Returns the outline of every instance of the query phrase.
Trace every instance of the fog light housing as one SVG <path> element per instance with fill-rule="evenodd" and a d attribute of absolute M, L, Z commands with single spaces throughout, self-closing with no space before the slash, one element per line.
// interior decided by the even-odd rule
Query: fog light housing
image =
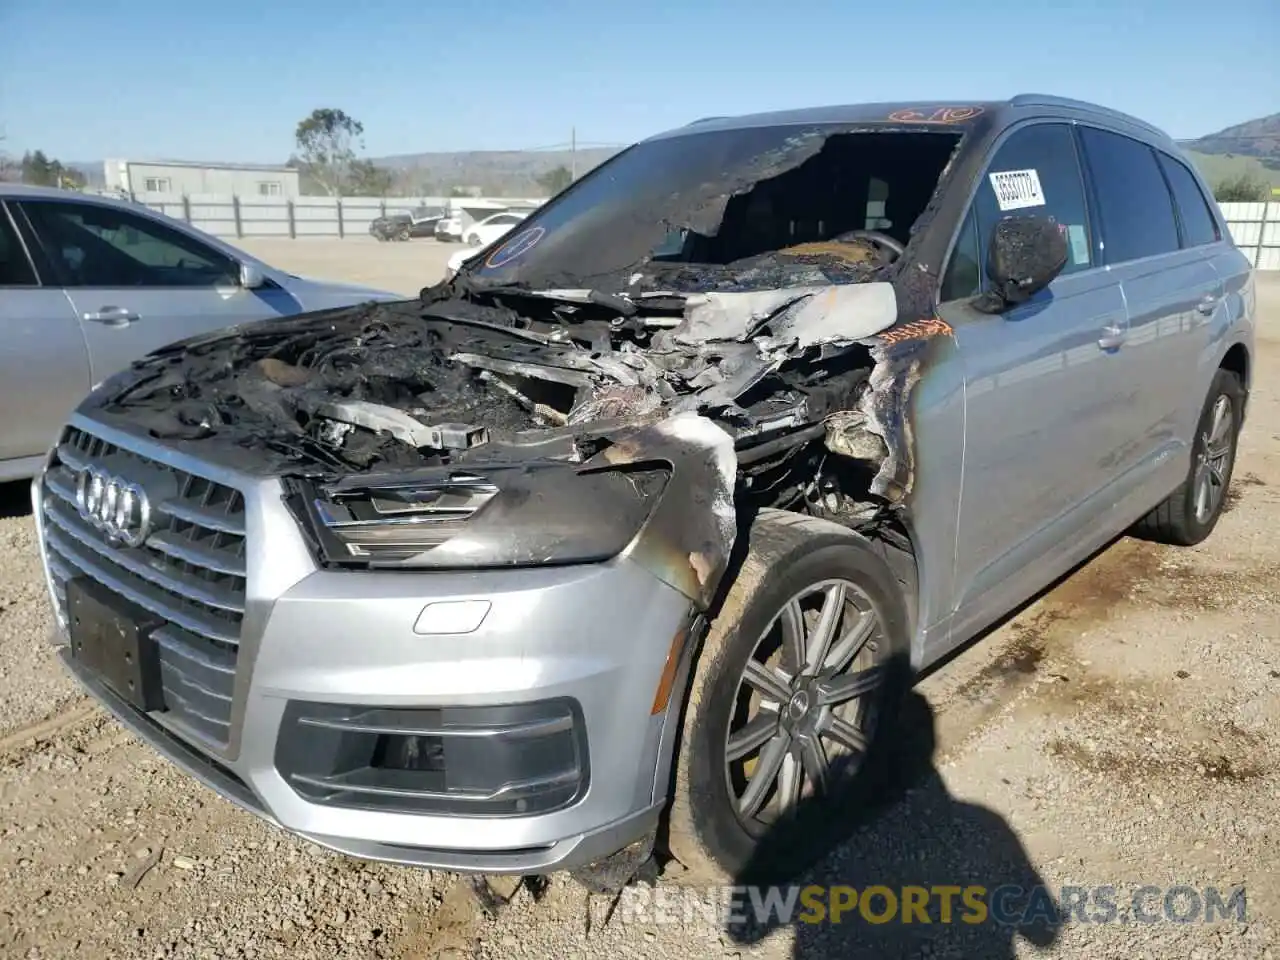
<path fill-rule="evenodd" d="M 585 726 L 579 705 L 569 698 L 523 704 L 489 707 L 395 708 L 291 701 L 286 708 L 275 752 L 275 768 L 301 798 L 317 805 L 391 812 L 488 817 L 523 816 L 550 812 L 570 805 L 583 797 L 590 781 Z"/>

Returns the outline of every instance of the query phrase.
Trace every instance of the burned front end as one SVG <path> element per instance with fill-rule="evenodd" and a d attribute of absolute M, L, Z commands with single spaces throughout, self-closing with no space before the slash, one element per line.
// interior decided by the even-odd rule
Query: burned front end
<path fill-rule="evenodd" d="M 907 402 L 919 368 L 914 344 L 929 331 L 905 333 L 896 270 L 875 244 L 856 238 L 794 243 L 715 262 L 647 262 L 606 276 L 585 270 L 565 284 L 487 281 L 479 267 L 404 303 L 372 304 L 245 326 L 168 347 L 109 380 L 81 405 L 33 487 L 42 549 L 66 665 L 131 728 L 222 794 L 286 828 L 353 855 L 464 870 L 527 874 L 591 863 L 651 833 L 667 797 L 667 768 L 690 658 L 732 570 L 740 533 L 761 506 L 811 511 L 858 527 L 891 521 L 913 484 Z M 758 180 L 806 162 L 822 144 L 802 141 L 752 174 Z M 491 267 L 524 254 L 542 238 L 535 223 L 486 258 Z M 713 233 L 691 216 L 678 235 Z"/>

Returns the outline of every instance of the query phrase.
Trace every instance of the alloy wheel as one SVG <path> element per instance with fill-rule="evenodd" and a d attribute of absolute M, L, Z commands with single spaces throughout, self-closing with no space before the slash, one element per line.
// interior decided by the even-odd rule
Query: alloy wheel
<path fill-rule="evenodd" d="M 876 721 L 876 693 L 886 681 L 885 668 L 875 661 L 883 637 L 881 619 L 866 593 L 849 580 L 828 580 L 812 585 L 792 596 L 761 635 L 740 676 L 725 742 L 725 772 L 738 817 L 748 832 L 757 833 L 793 813 L 803 797 L 821 798 L 859 769 L 867 753 Z"/>
<path fill-rule="evenodd" d="M 1197 523 L 1205 524 L 1214 516 L 1225 494 L 1227 477 L 1231 464 L 1232 447 L 1234 439 L 1234 415 L 1230 398 L 1221 394 L 1214 403 L 1206 428 L 1201 434 L 1193 483 L 1194 509 Z"/>

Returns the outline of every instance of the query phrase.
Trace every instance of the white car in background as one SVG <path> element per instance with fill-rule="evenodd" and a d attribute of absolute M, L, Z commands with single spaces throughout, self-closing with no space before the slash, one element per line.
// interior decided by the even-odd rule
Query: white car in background
<path fill-rule="evenodd" d="M 442 242 L 453 242 L 461 240 L 463 228 L 461 216 L 453 215 L 444 218 L 437 222 L 434 233 L 436 240 Z"/>
<path fill-rule="evenodd" d="M 467 228 L 464 235 L 464 240 L 468 245 L 486 247 L 498 239 L 527 218 L 528 214 L 522 212 L 506 211 L 491 215 Z"/>
<path fill-rule="evenodd" d="M 474 258 L 479 258 L 485 249 L 484 247 L 463 247 L 448 258 L 444 280 L 452 279 L 459 271 L 464 263 Z"/>

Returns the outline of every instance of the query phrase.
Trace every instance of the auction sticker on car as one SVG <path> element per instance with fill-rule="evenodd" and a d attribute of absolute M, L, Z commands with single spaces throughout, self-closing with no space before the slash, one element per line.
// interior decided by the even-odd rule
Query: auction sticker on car
<path fill-rule="evenodd" d="M 1033 169 L 991 172 L 989 177 L 1000 210 L 1005 211 L 1040 206 L 1046 203 L 1037 170 Z"/>
<path fill-rule="evenodd" d="M 497 249 L 486 259 L 485 266 L 489 268 L 497 268 L 505 265 L 520 257 L 534 247 L 542 238 L 546 232 L 545 228 L 539 226 L 522 231 Z"/>

